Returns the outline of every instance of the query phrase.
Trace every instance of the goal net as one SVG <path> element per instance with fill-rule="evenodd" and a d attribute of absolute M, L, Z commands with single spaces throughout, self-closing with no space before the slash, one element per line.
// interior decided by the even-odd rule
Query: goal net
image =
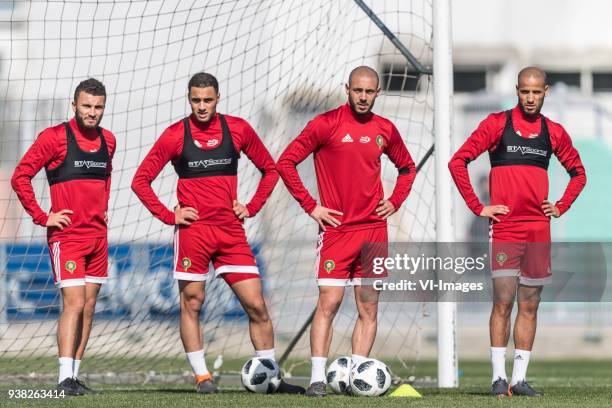
<path fill-rule="evenodd" d="M 117 135 L 117 150 L 114 158 L 109 217 L 109 280 L 99 295 L 93 329 L 83 363 L 82 374 L 107 378 L 123 373 L 147 375 L 152 372 L 178 375 L 188 370 L 178 332 L 178 290 L 172 276 L 172 229 L 153 218 L 129 189 L 135 170 L 164 128 L 188 114 L 186 94 L 189 77 L 200 70 L 214 74 L 220 81 L 220 112 L 243 117 L 253 126 L 275 159 L 312 117 L 345 102 L 344 84 L 351 69 L 363 64 L 376 68 L 381 76 L 382 95 L 376 100 L 375 112 L 395 122 L 415 162 L 423 162 L 410 197 L 389 223 L 389 241 L 435 241 L 434 159 L 426 160 L 433 143 L 433 95 L 431 75 L 420 75 L 380 28 L 381 23 L 424 65 L 432 62 L 432 0 L 365 1 L 378 23 L 354 0 L 329 1 L 233 0 L 204 1 L 184 0 L 144 1 L 44 1 L 0 2 L 0 324 L 0 372 L 7 375 L 53 375 L 56 370 L 56 330 L 61 298 L 53 283 L 44 229 L 34 225 L 9 185 L 16 163 L 43 129 L 71 118 L 71 96 L 78 82 L 92 76 L 105 83 L 108 95 L 105 115 L 101 125 Z M 280 182 L 262 212 L 244 224 L 262 272 L 265 295 L 274 323 L 277 355 L 281 355 L 305 323 L 316 304 L 317 292 L 314 271 L 317 228 Z M 232 372 L 230 361 L 253 355 L 246 317 L 225 282 L 217 278 L 208 284 L 202 322 L 207 359 L 225 359 L 220 372 Z M 410 376 L 421 353 L 421 325 L 431 304 L 390 302 L 379 305 L 379 332 L 372 355 L 390 363 L 397 375 Z M 330 359 L 350 353 L 350 337 L 357 313 L 350 290 L 335 321 Z M 239 199 L 244 202 L 253 195 L 261 174 L 245 157 L 239 165 Z M 152 186 L 169 209 L 175 204 L 176 175 L 168 165 Z M 283 368 L 294 374 L 309 364 L 308 335 L 300 337 Z M 49 191 L 43 171 L 32 182 L 42 209 L 50 209 Z M 298 167 L 308 189 L 316 196 L 316 182 L 311 158 Z M 383 186 L 390 195 L 398 171 L 383 155 Z"/>

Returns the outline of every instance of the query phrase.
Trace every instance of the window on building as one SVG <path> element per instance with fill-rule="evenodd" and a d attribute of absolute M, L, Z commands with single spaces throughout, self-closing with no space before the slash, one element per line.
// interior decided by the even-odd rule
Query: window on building
<path fill-rule="evenodd" d="M 581 78 L 580 72 L 547 72 L 547 79 L 548 85 L 553 86 L 557 84 L 562 83 L 569 87 L 575 87 L 580 88 L 581 84 Z"/>
<path fill-rule="evenodd" d="M 612 72 L 594 72 L 592 77 L 593 85 L 593 92 L 612 92 Z"/>
<path fill-rule="evenodd" d="M 474 92 L 486 89 L 486 71 L 484 68 L 480 69 L 476 68 L 475 69 L 469 68 L 455 67 L 453 78 L 455 92 Z"/>

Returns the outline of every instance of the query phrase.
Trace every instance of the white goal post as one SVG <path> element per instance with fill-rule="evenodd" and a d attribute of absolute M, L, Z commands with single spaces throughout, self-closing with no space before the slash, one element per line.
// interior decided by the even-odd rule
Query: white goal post
<path fill-rule="evenodd" d="M 451 156 L 453 120 L 453 78 L 451 12 L 450 0 L 434 0 L 433 7 L 433 69 L 434 91 L 434 119 L 436 182 L 436 242 L 454 242 L 453 199 L 451 181 L 447 166 Z M 437 332 L 438 344 L 438 386 L 442 388 L 458 387 L 458 363 L 456 339 L 456 305 L 452 302 L 438 302 L 437 306 L 438 316 Z"/>

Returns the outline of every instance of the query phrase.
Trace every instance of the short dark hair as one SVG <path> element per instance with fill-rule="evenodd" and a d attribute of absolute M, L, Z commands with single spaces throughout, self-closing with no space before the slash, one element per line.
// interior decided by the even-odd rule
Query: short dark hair
<path fill-rule="evenodd" d="M 80 93 L 85 92 L 91 95 L 98 96 L 104 96 L 106 99 L 106 92 L 104 84 L 94 78 L 89 78 L 79 83 L 75 90 L 74 95 L 74 101 L 76 102 Z"/>
<path fill-rule="evenodd" d="M 219 91 L 219 87 L 217 79 L 211 74 L 203 72 L 199 72 L 192 76 L 188 84 L 188 91 L 190 91 L 192 87 L 205 88 L 211 86 L 214 88 L 216 93 L 220 92 Z"/>

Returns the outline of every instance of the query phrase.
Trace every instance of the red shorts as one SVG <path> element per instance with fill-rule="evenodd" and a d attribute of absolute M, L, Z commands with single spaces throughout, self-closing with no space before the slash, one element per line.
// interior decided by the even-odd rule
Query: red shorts
<path fill-rule="evenodd" d="M 491 257 L 491 263 L 492 277 L 519 277 L 519 283 L 528 286 L 540 286 L 551 282 L 551 249 L 550 222 L 540 221 L 529 221 L 527 222 L 517 222 L 495 223 L 490 227 Z"/>
<path fill-rule="evenodd" d="M 384 275 L 374 275 L 369 271 L 365 277 L 362 267 L 362 246 L 366 244 L 380 244 L 367 247 L 377 254 L 363 254 L 368 257 L 375 256 L 387 257 L 387 227 L 379 227 L 343 232 L 339 232 L 333 229 L 320 233 L 318 238 L 316 269 L 317 282 L 319 286 L 346 286 L 361 285 L 361 278 L 371 278 L 380 277 Z"/>
<path fill-rule="evenodd" d="M 239 225 L 209 225 L 196 222 L 189 226 L 179 226 L 175 228 L 174 251 L 174 278 L 179 280 L 192 281 L 207 281 L 209 277 L 209 262 L 213 263 L 215 276 L 220 275 L 230 285 L 248 279 L 259 278 L 259 272 L 255 258 L 247 241 L 243 227 Z"/>
<path fill-rule="evenodd" d="M 83 241 L 57 241 L 49 243 L 49 250 L 54 278 L 55 283 L 59 288 L 85 285 L 86 282 L 102 284 L 106 282 L 108 278 L 107 272 L 108 268 L 108 242 L 106 237 L 102 238 L 95 238 Z"/>

